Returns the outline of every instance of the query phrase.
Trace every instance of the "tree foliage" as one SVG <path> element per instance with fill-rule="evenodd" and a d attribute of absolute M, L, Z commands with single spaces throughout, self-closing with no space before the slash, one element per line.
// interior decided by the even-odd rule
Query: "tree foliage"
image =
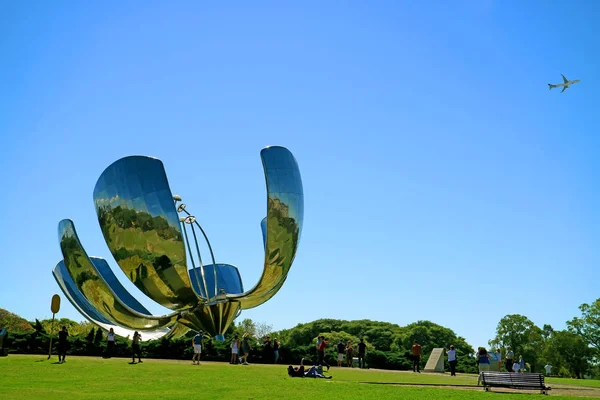
<path fill-rule="evenodd" d="M 518 314 L 505 315 L 497 325 L 496 336 L 489 343 L 492 348 L 500 348 L 505 350 L 507 347 L 511 347 L 515 354 L 517 360 L 521 354 L 524 360 L 531 365 L 533 369 L 539 368 L 538 361 L 543 350 L 543 331 L 525 316 Z"/>
<path fill-rule="evenodd" d="M 4 309 L 0 308 L 0 328 L 6 328 L 9 332 L 20 333 L 30 333 L 34 331 L 34 329 L 28 321 L 23 318 Z"/>
<path fill-rule="evenodd" d="M 578 307 L 583 315 L 580 317 L 576 317 L 567 323 L 568 329 L 582 337 L 584 341 L 594 348 L 597 357 L 600 351 L 600 299 L 598 299 L 590 304 L 585 303 Z"/>
<path fill-rule="evenodd" d="M 577 378 L 581 379 L 583 374 L 589 370 L 592 353 L 592 349 L 588 346 L 581 336 L 575 333 L 568 331 L 556 331 L 548 340 L 545 347 L 544 356 L 548 362 L 559 371 L 564 369 Z"/>

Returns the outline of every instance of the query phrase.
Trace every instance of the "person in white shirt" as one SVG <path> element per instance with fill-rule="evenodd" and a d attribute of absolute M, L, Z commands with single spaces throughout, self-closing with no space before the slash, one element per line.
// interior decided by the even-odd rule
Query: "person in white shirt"
<path fill-rule="evenodd" d="M 450 345 L 450 350 L 446 350 L 446 353 L 448 357 L 448 362 L 450 366 L 451 372 L 451 376 L 456 376 L 456 370 L 455 372 L 457 362 L 456 353 L 456 351 L 453 345 Z"/>
<path fill-rule="evenodd" d="M 236 335 L 232 341 L 231 344 L 231 359 L 230 364 L 238 364 L 238 354 L 240 346 L 240 341 L 237 335 Z"/>
<path fill-rule="evenodd" d="M 111 358 L 114 350 L 115 342 L 115 334 L 113 328 L 110 328 L 109 332 L 107 334 L 107 343 L 106 358 Z"/>
<path fill-rule="evenodd" d="M 514 353 L 511 348 L 509 345 L 505 357 L 505 367 L 508 373 L 509 372 L 513 372 L 513 368 Z"/>
<path fill-rule="evenodd" d="M 512 372 L 518 373 L 520 370 L 520 364 L 518 362 L 514 362 L 513 366 L 512 367 L 513 372 L 512 370 Z"/>
<path fill-rule="evenodd" d="M 552 367 L 550 364 L 548 364 L 544 367 L 546 371 L 546 375 L 549 376 L 551 375 L 551 371 Z"/>

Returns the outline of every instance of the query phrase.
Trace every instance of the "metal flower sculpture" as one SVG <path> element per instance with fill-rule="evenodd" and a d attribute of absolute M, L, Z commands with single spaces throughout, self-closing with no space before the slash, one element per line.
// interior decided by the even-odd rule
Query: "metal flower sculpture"
<path fill-rule="evenodd" d="M 113 328 L 117 335 L 129 336 L 136 330 L 144 332 L 145 338 L 150 339 L 166 336 L 175 337 L 185 334 L 189 329 L 203 330 L 222 339 L 227 328 L 243 309 L 253 308 L 272 298 L 284 283 L 295 256 L 301 234 L 303 219 L 303 187 L 297 163 L 290 151 L 278 145 L 262 149 L 261 156 L 267 185 L 267 215 L 261 223 L 265 253 L 263 274 L 254 288 L 244 292 L 240 274 L 235 266 L 216 262 L 208 237 L 194 216 L 190 214 L 180 197 L 171 193 L 162 161 L 144 156 L 125 157 L 111 164 L 100 176 L 94 190 L 94 202 L 100 226 L 107 245 L 121 269 L 134 285 L 149 297 L 174 312 L 155 317 L 124 288 L 104 259 L 88 256 L 78 237 L 73 221 L 66 219 L 59 223 L 58 232 L 63 259 L 54 268 L 53 275 L 67 298 L 87 319 L 105 329 Z M 208 244 L 210 263 L 204 264 L 198 240 L 200 234 Z"/>

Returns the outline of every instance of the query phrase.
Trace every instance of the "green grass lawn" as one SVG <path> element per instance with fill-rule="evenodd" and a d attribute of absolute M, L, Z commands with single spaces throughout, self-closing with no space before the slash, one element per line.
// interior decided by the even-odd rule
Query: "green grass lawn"
<path fill-rule="evenodd" d="M 363 382 L 394 382 L 408 384 L 422 384 L 461 385 L 466 388 L 477 383 L 474 375 L 462 375 L 451 377 L 447 374 L 417 374 L 406 372 L 331 368 L 332 380 L 301 378 L 289 378 L 286 373 L 286 366 L 258 365 L 241 366 L 222 363 L 204 363 L 199 366 L 192 365 L 190 361 L 160 360 L 147 360 L 141 364 L 130 365 L 128 359 L 105 359 L 82 357 L 69 357 L 66 364 L 56 364 L 56 356 L 49 361 L 43 356 L 10 355 L 0 359 L 0 400 L 15 399 L 175 399 L 179 398 L 230 399 L 311 399 L 315 398 L 376 400 L 395 399 L 464 399 L 495 398 L 505 400 L 531 398 L 527 395 L 542 398 L 540 394 L 502 393 L 487 393 L 480 389 L 470 390 L 447 388 L 360 384 Z M 600 392 L 595 389 L 578 388 L 581 396 Z M 592 398 L 592 397 L 551 396 L 556 399 L 579 398 Z M 560 379 L 560 384 L 576 384 L 580 382 Z M 597 384 L 596 380 L 584 382 Z"/>

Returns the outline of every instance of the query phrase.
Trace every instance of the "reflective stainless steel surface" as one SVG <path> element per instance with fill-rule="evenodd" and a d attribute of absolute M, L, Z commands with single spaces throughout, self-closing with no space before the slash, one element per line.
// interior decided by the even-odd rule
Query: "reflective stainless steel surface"
<path fill-rule="evenodd" d="M 199 301 L 192 288 L 186 265 L 185 247 L 177 213 L 162 162 L 154 158 L 142 156 L 132 156 L 120 159 L 109 166 L 100 176 L 94 190 L 94 201 L 101 229 L 108 246 L 118 264 L 131 281 L 144 293 L 165 307 L 175 310 L 194 307 Z"/>
<path fill-rule="evenodd" d="M 59 222 L 59 240 L 64 259 L 64 263 L 70 276 L 83 296 L 95 310 L 108 320 L 127 328 L 137 330 L 147 330 L 168 327 L 176 322 L 177 314 L 159 317 L 155 317 L 127 292 L 113 274 L 105 260 L 100 258 L 90 259 L 81 245 L 72 220 L 66 219 Z"/>
<path fill-rule="evenodd" d="M 295 256 L 301 233 L 304 213 L 303 188 L 298 165 L 293 155 L 285 148 L 277 146 L 266 147 L 261 152 L 261 156 L 266 179 L 267 191 L 267 208 L 265 258 L 263 274 L 255 287 L 241 295 L 228 295 L 229 299 L 240 301 L 242 310 L 255 307 L 265 302 L 275 295 L 284 283 Z"/>
<path fill-rule="evenodd" d="M 143 331 L 144 338 L 175 337 L 185 334 L 189 329 L 203 330 L 212 335 L 222 335 L 242 310 L 258 306 L 273 297 L 283 285 L 295 257 L 301 234 L 304 210 L 302 181 L 296 160 L 287 149 L 277 146 L 264 148 L 261 153 L 267 188 L 267 216 L 261 223 L 265 258 L 262 276 L 255 287 L 244 293 L 242 281 L 238 269 L 233 265 L 216 263 L 212 248 L 205 231 L 183 203 L 176 205 L 183 198 L 171 194 L 162 162 L 154 158 L 141 156 L 125 157 L 111 164 L 101 175 L 94 190 L 94 201 L 103 235 L 111 252 L 126 275 L 138 288 L 152 299 L 176 312 L 168 315 L 155 317 L 124 289 L 105 260 L 97 257 L 88 257 L 79 240 L 72 220 L 63 220 L 59 225 L 59 239 L 64 259 L 55 267 L 53 274 L 66 296 L 85 317 L 105 329 L 113 328 L 118 335 L 129 336 L 136 330 Z M 203 265 L 196 227 L 200 230 L 208 246 L 211 264 Z M 190 271 L 186 263 L 186 243 L 189 253 Z"/>
<path fill-rule="evenodd" d="M 201 273 L 196 271 L 200 268 L 193 269 L 189 271 L 194 290 L 198 293 L 199 296 L 207 298 L 213 298 L 223 290 L 226 294 L 241 294 L 243 291 L 243 284 L 237 267 L 232 265 L 219 263 L 220 264 L 216 264 L 217 282 L 217 290 L 215 293 L 215 285 L 213 272 L 215 269 L 212 264 L 204 265 L 206 277 L 206 281 L 208 289 L 208 296 L 206 296 L 204 288 L 201 281 L 196 281 L 195 276 Z"/>
<path fill-rule="evenodd" d="M 55 267 L 53 271 L 53 275 L 65 296 L 78 311 L 87 319 L 107 331 L 112 328 L 117 335 L 124 337 L 133 337 L 134 330 L 124 328 L 107 319 L 100 314 L 95 309 L 83 296 L 77 288 L 66 267 L 63 261 L 60 261 Z M 175 338 L 181 334 L 182 328 L 178 328 L 175 332 L 169 329 L 159 329 L 151 331 L 144 331 L 143 336 L 144 340 L 157 339 L 169 334 L 173 333 Z"/>

